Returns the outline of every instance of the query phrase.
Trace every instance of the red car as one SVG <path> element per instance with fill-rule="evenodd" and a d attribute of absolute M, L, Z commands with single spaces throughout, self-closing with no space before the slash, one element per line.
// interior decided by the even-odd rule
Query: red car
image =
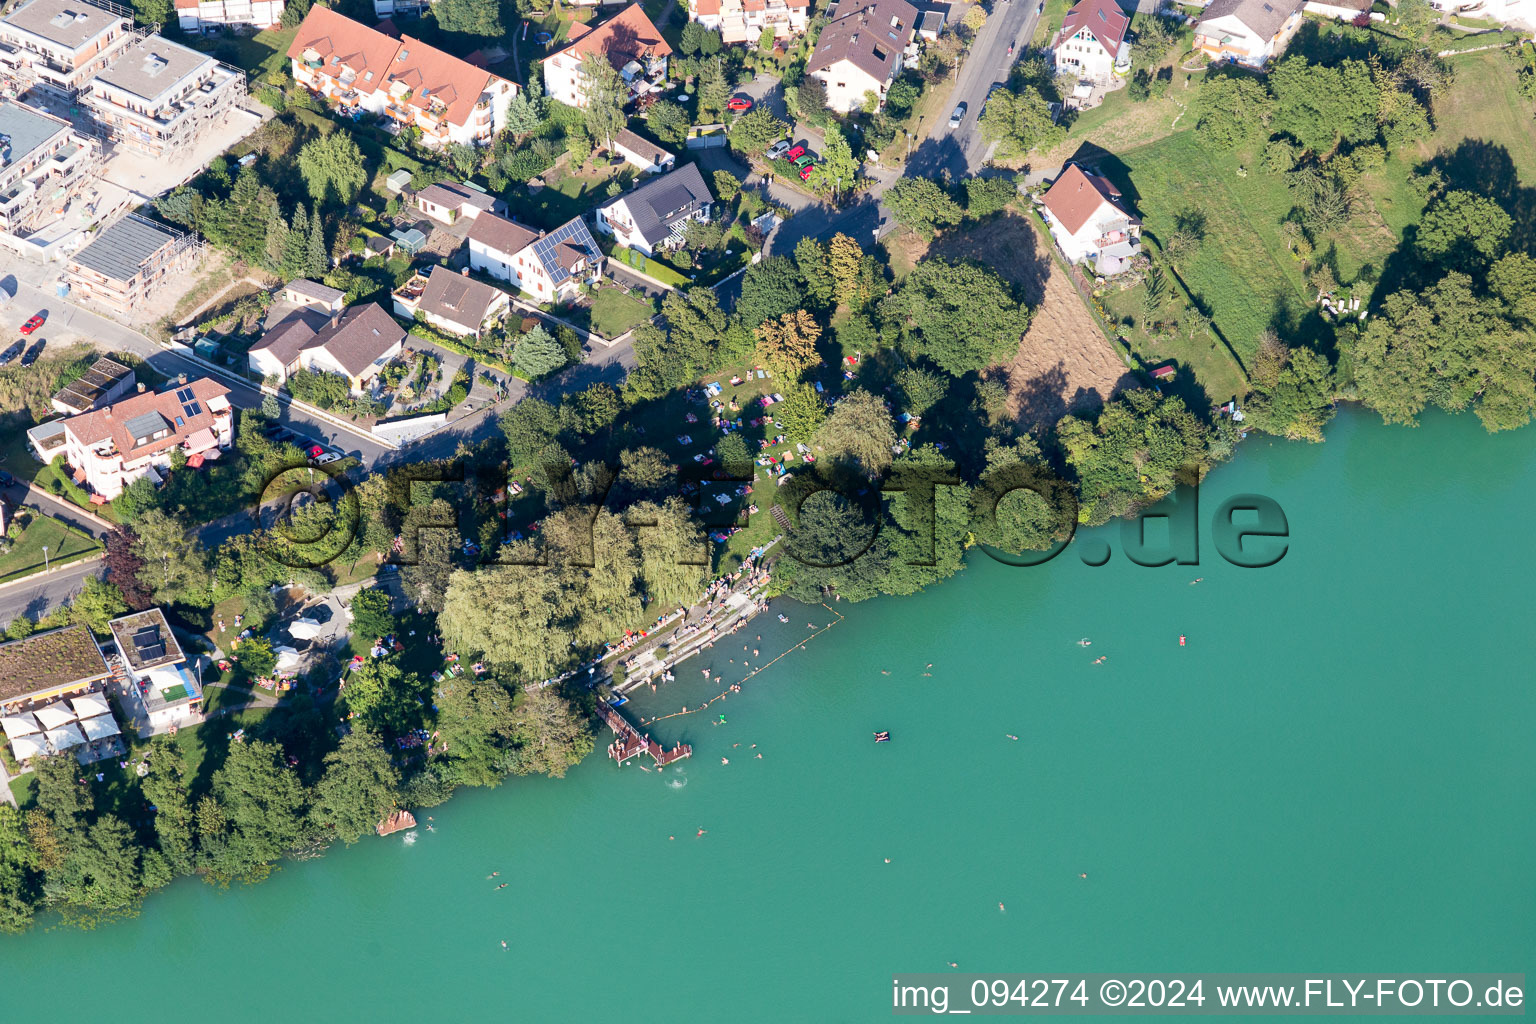
<path fill-rule="evenodd" d="M 23 335 L 30 335 L 43 325 L 45 321 L 44 315 L 40 314 L 35 314 L 21 326 L 20 331 Z"/>
<path fill-rule="evenodd" d="M 753 105 L 752 100 L 744 97 L 735 97 L 728 101 L 728 109 L 734 112 L 745 112 L 751 109 Z"/>
<path fill-rule="evenodd" d="M 317 458 L 326 452 L 323 447 L 317 444 L 312 444 L 306 450 L 307 456 L 312 459 Z"/>
<path fill-rule="evenodd" d="M 808 180 L 815 166 L 814 164 L 809 164 L 800 170 L 800 174 L 799 175 L 802 181 Z"/>
<path fill-rule="evenodd" d="M 800 157 L 806 155 L 807 151 L 804 146 L 796 145 L 783 155 L 785 159 L 791 162 L 796 160 Z"/>

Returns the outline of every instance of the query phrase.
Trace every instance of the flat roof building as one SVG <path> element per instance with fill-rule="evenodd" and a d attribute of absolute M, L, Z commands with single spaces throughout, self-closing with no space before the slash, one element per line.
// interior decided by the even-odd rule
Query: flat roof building
<path fill-rule="evenodd" d="M 185 655 L 161 609 L 151 608 L 110 621 L 108 626 L 128 681 L 128 704 L 141 737 L 201 723 L 202 689 L 196 673 L 187 665 Z"/>
<path fill-rule="evenodd" d="M 152 156 L 162 156 L 189 146 L 210 126 L 221 121 L 246 92 L 245 73 L 204 54 L 154 34 L 128 47 L 91 81 L 82 101 L 96 122 L 102 126 L 116 143 Z"/>
<path fill-rule="evenodd" d="M 69 122 L 31 106 L 11 100 L 0 100 L 0 231 L 20 235 L 51 221 L 53 212 L 62 207 L 85 188 L 101 161 L 101 145 L 96 139 L 79 133 Z"/>
<path fill-rule="evenodd" d="M 193 268 L 203 255 L 204 244 L 194 235 L 184 233 L 136 214 L 129 214 L 99 232 L 94 240 L 75 253 L 66 264 L 65 279 L 74 291 L 74 298 L 94 302 L 118 314 L 128 315 L 172 275 Z"/>
<path fill-rule="evenodd" d="M 86 0 L 32 0 L 12 10 L 4 19 L 0 19 L 0 77 L 19 94 L 36 85 L 72 99 L 92 76 L 102 70 L 119 50 L 134 40 L 131 11 L 109 3 Z"/>
<path fill-rule="evenodd" d="M 130 392 L 135 387 L 135 375 L 132 369 L 112 359 L 104 357 L 99 359 L 80 378 L 66 385 L 52 397 L 51 406 L 55 411 L 68 415 L 76 415 L 109 405 Z"/>

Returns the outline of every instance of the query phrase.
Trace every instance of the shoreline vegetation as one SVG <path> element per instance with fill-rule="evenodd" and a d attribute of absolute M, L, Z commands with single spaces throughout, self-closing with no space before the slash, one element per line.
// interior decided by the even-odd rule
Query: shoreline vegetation
<path fill-rule="evenodd" d="M 1403 31 L 1311 23 L 1265 78 L 1224 70 L 1151 76 L 1116 102 L 1130 120 L 1178 92 L 1179 116 L 1114 154 L 1115 117 L 1091 118 L 1092 138 L 1032 117 L 1055 87 L 1039 60 L 1022 59 L 1007 86 L 1009 151 L 1066 146 L 1115 180 L 1154 242 L 1122 282 L 1093 283 L 1119 356 L 1129 369 L 1117 392 L 1065 399 L 1045 381 L 1011 381 L 1004 372 L 1036 317 L 1051 260 L 1027 225 L 1028 200 L 1010 178 L 980 177 L 958 184 L 906 177 L 886 194 L 902 230 L 869 250 L 845 235 L 806 240 L 747 266 L 733 303 L 700 286 L 664 296 L 658 321 L 634 327 L 634 370 L 549 401 L 535 392 L 502 415 L 499 436 L 461 447 L 453 459 L 349 474 L 350 499 L 298 506 L 287 530 L 253 530 L 205 550 L 198 530 L 306 461 L 297 449 L 265 440 L 262 410 L 241 410 L 235 452 L 197 473 L 175 473 L 163 489 L 133 487 L 111 505 L 121 527 L 107 539 L 107 578 L 40 622 L 17 618 L 8 635 L 80 621 L 95 629 L 124 611 L 162 604 L 189 644 L 238 613 L 259 638 L 280 620 L 273 588 L 326 592 L 340 584 L 399 574 L 408 608 L 377 586 L 353 598 L 350 645 L 266 708 L 232 701 L 270 666 L 259 642 L 210 682 L 221 704 L 202 726 L 134 745 L 122 762 L 86 776 L 70 757 L 38 758 L 16 809 L 0 804 L 0 930 L 25 931 L 41 912 L 86 925 L 135 911 L 147 894 L 186 874 L 220 884 L 259 882 L 277 863 L 359 840 L 396 809 L 431 809 L 461 786 L 496 786 L 514 775 L 561 775 L 593 751 L 598 694 L 582 671 L 708 591 L 782 534 L 764 595 L 812 603 L 914 594 L 957 573 L 971 547 L 1042 552 L 1077 529 L 1136 514 L 1233 456 L 1247 432 L 1319 443 L 1339 401 L 1357 401 L 1392 423 L 1412 424 L 1425 408 L 1474 412 L 1490 432 L 1524 426 L 1536 410 L 1536 156 L 1528 136 L 1536 90 L 1525 51 L 1438 58 Z M 224 166 L 156 204 L 215 241 L 259 261 L 296 203 L 345 251 L 350 201 L 367 181 L 338 184 L 271 159 L 237 171 Z M 584 115 L 527 103 L 529 132 L 456 156 L 498 192 L 519 196 L 526 165 L 544 169 Z M 31 368 L 0 367 L 3 407 L 40 417 L 62 366 L 45 358 Z M 268 156 L 306 149 L 337 127 L 290 92 L 307 141 L 276 120 L 258 142 Z M 1029 241 L 1005 258 L 960 244 L 1010 217 Z M 381 291 L 412 267 L 368 266 L 343 283 L 352 297 Z M 733 235 L 690 231 L 686 259 L 710 266 Z M 1171 69 L 1178 46 L 1172 29 L 1141 63 Z M 756 209 L 746 189 L 720 206 L 733 225 Z M 365 180 L 381 179 L 387 167 L 370 156 Z"/>

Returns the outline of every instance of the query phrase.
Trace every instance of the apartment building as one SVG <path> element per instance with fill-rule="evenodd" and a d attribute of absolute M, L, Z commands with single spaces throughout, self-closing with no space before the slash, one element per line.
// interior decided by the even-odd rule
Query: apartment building
<path fill-rule="evenodd" d="M 118 145 L 156 157 L 167 156 L 191 146 L 206 129 L 218 122 L 246 95 L 245 72 L 154 34 L 126 48 L 90 82 L 83 96 L 84 107 Z"/>
<path fill-rule="evenodd" d="M 30 0 L 0 19 L 0 79 L 18 95 L 36 86 L 66 98 L 74 98 L 90 78 L 105 68 L 122 48 L 139 38 L 132 28 L 132 11 L 111 3 L 82 0 Z"/>
<path fill-rule="evenodd" d="M 519 86 L 466 61 L 408 36 L 395 38 L 317 5 L 305 17 L 287 53 L 295 81 L 344 109 L 360 109 L 389 119 L 401 130 L 419 128 L 423 143 L 437 148 L 451 143 L 488 144 L 506 125 L 506 111 Z"/>
<path fill-rule="evenodd" d="M 706 28 L 719 31 L 725 44 L 744 43 L 757 44 L 765 28 L 772 30 L 775 38 L 779 39 L 801 34 L 806 30 L 810 6 L 809 0 L 693 0 L 688 18 Z"/>
<path fill-rule="evenodd" d="M 233 412 L 228 398 L 229 390 L 211 379 L 201 378 L 189 383 L 171 383 L 165 392 L 144 392 L 99 409 L 64 420 L 65 454 L 77 482 L 108 501 L 118 497 L 129 484 L 146 475 L 158 480 L 171 464 L 171 450 L 179 447 L 188 458 L 215 458 L 233 443 Z"/>
<path fill-rule="evenodd" d="M 136 214 L 129 214 L 101 231 L 92 242 L 75 253 L 66 264 L 64 279 L 71 289 L 74 299 L 95 303 L 119 315 L 128 315 L 169 279 L 196 266 L 203 254 L 205 246 L 197 236 L 180 232 Z"/>
<path fill-rule="evenodd" d="M 183 31 L 207 33 L 217 32 L 229 26 L 249 26 L 256 29 L 268 29 L 279 25 L 285 8 L 285 0 L 176 0 L 175 7 L 180 27 Z"/>
<path fill-rule="evenodd" d="M 67 121 L 19 102 L 0 100 L 0 231 L 19 236 L 47 222 L 89 184 L 102 156 L 99 140 L 79 134 Z"/>

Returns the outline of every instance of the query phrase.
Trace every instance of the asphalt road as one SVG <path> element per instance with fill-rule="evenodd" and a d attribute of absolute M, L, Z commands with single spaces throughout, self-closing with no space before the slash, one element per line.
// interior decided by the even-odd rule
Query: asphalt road
<path fill-rule="evenodd" d="M 54 573 L 31 577 L 9 584 L 0 584 L 0 628 L 22 614 L 35 621 L 75 596 L 83 586 L 85 579 L 102 574 L 104 563 L 98 558 L 69 565 Z"/>
<path fill-rule="evenodd" d="M 1036 3 L 1025 0 L 998 0 L 986 24 L 978 35 L 960 70 L 947 109 L 939 113 L 936 123 L 927 126 L 924 137 L 907 162 L 906 176 L 935 178 L 946 171 L 954 178 L 975 174 L 985 160 L 989 146 L 978 129 L 978 122 L 988 94 L 994 85 L 1006 82 L 1011 66 L 1027 46 L 1035 30 L 1039 15 Z M 967 109 L 959 128 L 950 130 L 948 122 L 951 111 L 963 101 Z"/>

